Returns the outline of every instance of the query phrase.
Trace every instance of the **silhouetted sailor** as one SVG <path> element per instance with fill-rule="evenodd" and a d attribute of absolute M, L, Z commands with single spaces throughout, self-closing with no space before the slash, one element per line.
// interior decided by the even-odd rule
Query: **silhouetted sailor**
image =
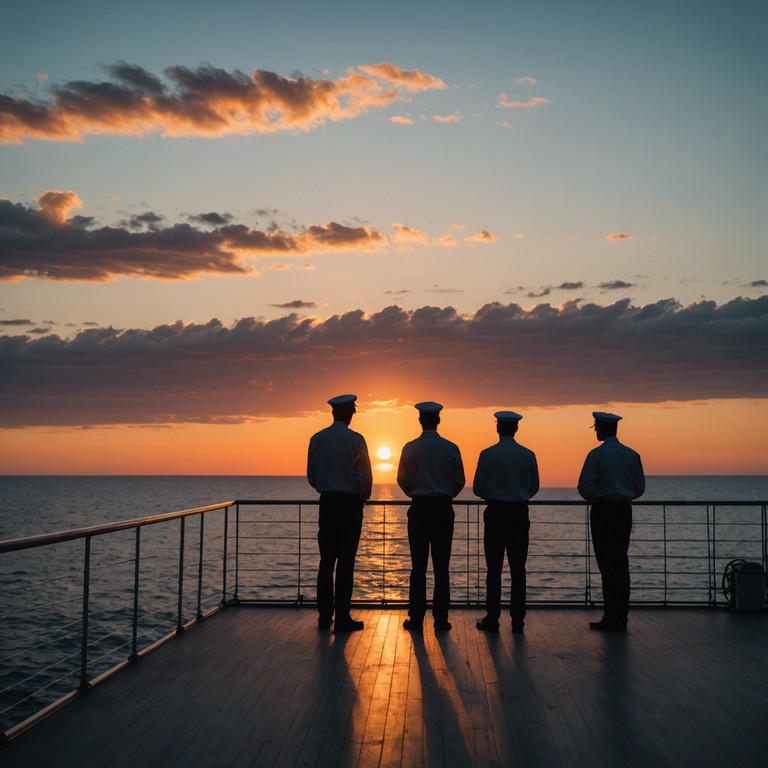
<path fill-rule="evenodd" d="M 487 504 L 484 514 L 484 549 L 487 569 L 486 588 L 486 616 L 475 625 L 482 631 L 498 631 L 501 612 L 501 583 L 505 552 L 509 563 L 511 581 L 510 610 L 513 632 L 522 632 L 524 627 L 526 590 L 526 567 L 530 526 L 528 500 L 539 491 L 539 473 L 535 454 L 514 439 L 522 416 L 512 411 L 499 411 L 494 414 L 499 441 L 480 453 L 473 485 L 475 495 L 482 497 Z"/>
<path fill-rule="evenodd" d="M 588 453 L 578 481 L 578 493 L 591 503 L 590 524 L 595 557 L 601 573 L 604 604 L 604 613 L 600 622 L 590 622 L 590 629 L 602 631 L 625 631 L 628 621 L 630 582 L 628 551 L 632 526 L 632 500 L 641 496 L 645 490 L 645 479 L 641 459 L 635 451 L 619 442 L 616 436 L 619 421 L 622 417 L 611 413 L 593 412 L 596 437 L 602 444 Z"/>
<path fill-rule="evenodd" d="M 408 534 L 412 565 L 410 576 L 409 599 L 409 618 L 404 621 L 403 628 L 421 632 L 427 608 L 426 589 L 426 574 L 431 549 L 434 578 L 433 611 L 434 627 L 436 631 L 451 630 L 451 625 L 448 619 L 450 604 L 450 582 L 449 569 L 453 533 L 454 513 L 451 501 L 464 487 L 465 477 L 459 448 L 453 443 L 441 437 L 437 432 L 442 405 L 434 402 L 423 402 L 415 405 L 422 428 L 421 436 L 405 445 L 402 450 L 397 477 L 398 486 L 413 500 L 408 511 Z"/>
<path fill-rule="evenodd" d="M 310 485 L 320 493 L 318 539 L 320 558 L 317 585 L 318 626 L 322 629 L 330 628 L 335 612 L 334 633 L 363 629 L 363 622 L 353 620 L 350 613 L 355 561 L 362 525 L 364 503 L 370 496 L 372 488 L 372 471 L 366 442 L 362 435 L 348 428 L 356 409 L 356 395 L 342 395 L 329 399 L 334 420 L 332 425 L 313 435 L 309 442 L 307 476 Z M 334 567 L 335 571 L 335 601 L 334 596 Z"/>

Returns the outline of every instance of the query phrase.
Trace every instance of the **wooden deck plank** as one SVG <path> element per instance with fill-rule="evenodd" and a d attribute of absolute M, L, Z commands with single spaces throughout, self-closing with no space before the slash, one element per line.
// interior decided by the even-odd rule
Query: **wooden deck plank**
<path fill-rule="evenodd" d="M 0 750 L 2 766 L 65 766 L 131 768 L 161 766 L 388 766 L 630 766 L 764 766 L 768 743 L 764 702 L 768 678 L 768 615 L 736 615 L 723 610 L 644 609 L 633 611 L 628 634 L 608 635 L 588 631 L 587 622 L 595 613 L 579 609 L 548 608 L 530 611 L 524 636 L 512 635 L 507 622 L 496 635 L 476 631 L 477 610 L 452 610 L 453 632 L 435 635 L 429 623 L 422 636 L 402 630 L 403 610 L 378 609 L 356 612 L 366 621 L 365 631 L 336 636 L 316 630 L 316 612 L 304 608 L 241 608 L 223 611 L 71 703 Z"/>

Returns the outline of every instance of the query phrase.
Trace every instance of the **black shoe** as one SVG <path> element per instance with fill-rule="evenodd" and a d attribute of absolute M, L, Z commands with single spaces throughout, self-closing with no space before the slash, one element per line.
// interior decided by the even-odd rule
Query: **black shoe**
<path fill-rule="evenodd" d="M 335 635 L 337 633 L 357 631 L 364 629 L 364 622 L 355 620 L 350 617 L 348 617 L 341 621 L 336 621 L 333 631 Z"/>
<path fill-rule="evenodd" d="M 330 628 L 332 624 L 332 617 L 319 617 L 317 621 L 318 629 L 322 630 L 326 630 Z"/>
<path fill-rule="evenodd" d="M 434 630 L 437 632 L 449 631 L 452 629 L 452 625 L 446 618 L 441 620 L 436 620 L 434 623 Z"/>
<path fill-rule="evenodd" d="M 477 629 L 482 631 L 489 632 L 499 632 L 499 624 L 498 620 L 493 619 L 487 616 L 481 620 L 476 622 Z"/>
<path fill-rule="evenodd" d="M 403 628 L 409 631 L 416 632 L 423 632 L 423 623 L 424 622 L 409 618 L 404 620 L 403 624 Z"/>
<path fill-rule="evenodd" d="M 589 628 L 592 630 L 604 632 L 622 632 L 626 631 L 626 625 L 622 623 L 608 621 L 603 618 L 601 621 L 589 623 Z"/>
<path fill-rule="evenodd" d="M 520 634 L 524 633 L 524 621 L 516 621 L 512 620 L 512 632 L 516 634 Z"/>

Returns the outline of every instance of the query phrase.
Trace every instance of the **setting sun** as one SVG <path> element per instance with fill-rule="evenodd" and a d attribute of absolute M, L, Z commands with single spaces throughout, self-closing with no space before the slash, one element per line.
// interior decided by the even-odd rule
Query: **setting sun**
<path fill-rule="evenodd" d="M 377 449 L 376 454 L 378 458 L 384 460 L 388 460 L 392 455 L 392 451 L 387 447 L 383 446 Z"/>

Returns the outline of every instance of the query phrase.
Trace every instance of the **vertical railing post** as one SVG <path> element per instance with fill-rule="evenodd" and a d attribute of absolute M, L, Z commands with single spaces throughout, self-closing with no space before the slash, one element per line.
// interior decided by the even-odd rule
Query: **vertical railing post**
<path fill-rule="evenodd" d="M 238 502 L 235 506 L 235 579 L 233 595 L 233 602 L 237 604 L 239 601 L 239 588 L 240 584 L 239 571 L 240 547 L 240 506 Z"/>
<path fill-rule="evenodd" d="M 138 656 L 138 626 L 139 604 L 139 586 L 141 547 L 141 525 L 136 528 L 135 544 L 134 583 L 134 598 L 133 613 L 132 630 L 131 659 L 135 660 Z"/>
<path fill-rule="evenodd" d="M 302 567 L 302 505 L 298 504 L 298 540 L 297 544 L 298 548 L 297 577 L 297 595 L 296 600 L 297 604 L 301 604 L 303 600 L 301 589 Z"/>
<path fill-rule="evenodd" d="M 198 575 L 197 604 L 197 618 L 198 620 L 202 619 L 202 592 L 203 574 L 204 552 L 205 513 L 200 513 L 199 550 Z"/>
<path fill-rule="evenodd" d="M 706 526 L 707 548 L 707 570 L 708 592 L 708 605 L 712 607 L 714 598 L 713 593 L 713 579 L 712 577 L 713 571 L 711 549 L 711 534 L 710 527 L 709 504 L 705 505 L 706 515 Z"/>
<path fill-rule="evenodd" d="M 763 504 L 761 513 L 763 521 L 763 570 L 768 574 L 768 513 L 767 515 L 768 505 Z"/>
<path fill-rule="evenodd" d="M 667 544 L 667 527 L 666 508 L 666 504 L 662 505 L 663 527 L 663 552 L 664 574 L 664 594 L 663 603 L 666 607 L 668 599 L 668 567 Z"/>
<path fill-rule="evenodd" d="M 716 504 L 712 503 L 712 546 L 711 569 L 711 580 L 714 597 L 713 603 L 716 607 L 718 598 L 717 588 L 716 559 L 717 545 L 716 547 L 717 535 Z"/>
<path fill-rule="evenodd" d="M 82 616 L 81 641 L 81 652 L 80 691 L 84 692 L 89 690 L 87 669 L 88 663 L 89 621 L 89 598 L 90 574 L 91 536 L 86 536 L 85 541 L 84 566 L 83 573 L 83 593 Z"/>
<path fill-rule="evenodd" d="M 382 513 L 381 521 L 382 529 L 381 556 L 381 601 L 385 606 L 387 602 L 387 505 L 385 504 Z"/>
<path fill-rule="evenodd" d="M 470 583 L 470 532 L 470 504 L 466 502 L 465 507 L 466 533 L 465 538 L 466 560 L 466 603 L 470 605 L 470 592 L 471 588 Z"/>
<path fill-rule="evenodd" d="M 585 605 L 592 605 L 591 586 L 591 570 L 590 547 L 590 504 L 585 505 L 585 533 L 584 537 L 585 545 Z"/>
<path fill-rule="evenodd" d="M 185 517 L 180 517 L 180 524 L 179 559 L 178 586 L 177 623 L 177 634 L 183 634 L 183 586 L 184 564 L 185 534 Z"/>
<path fill-rule="evenodd" d="M 228 556 L 228 533 L 229 507 L 225 507 L 224 524 L 223 547 L 222 583 L 222 596 L 221 603 L 223 606 L 226 602 L 227 590 L 227 578 Z"/>
<path fill-rule="evenodd" d="M 477 565 L 476 572 L 476 587 L 477 603 L 481 604 L 481 593 L 480 586 L 481 582 L 480 571 L 481 546 L 480 527 L 480 506 L 479 502 L 475 507 L 476 511 L 476 561 Z"/>

